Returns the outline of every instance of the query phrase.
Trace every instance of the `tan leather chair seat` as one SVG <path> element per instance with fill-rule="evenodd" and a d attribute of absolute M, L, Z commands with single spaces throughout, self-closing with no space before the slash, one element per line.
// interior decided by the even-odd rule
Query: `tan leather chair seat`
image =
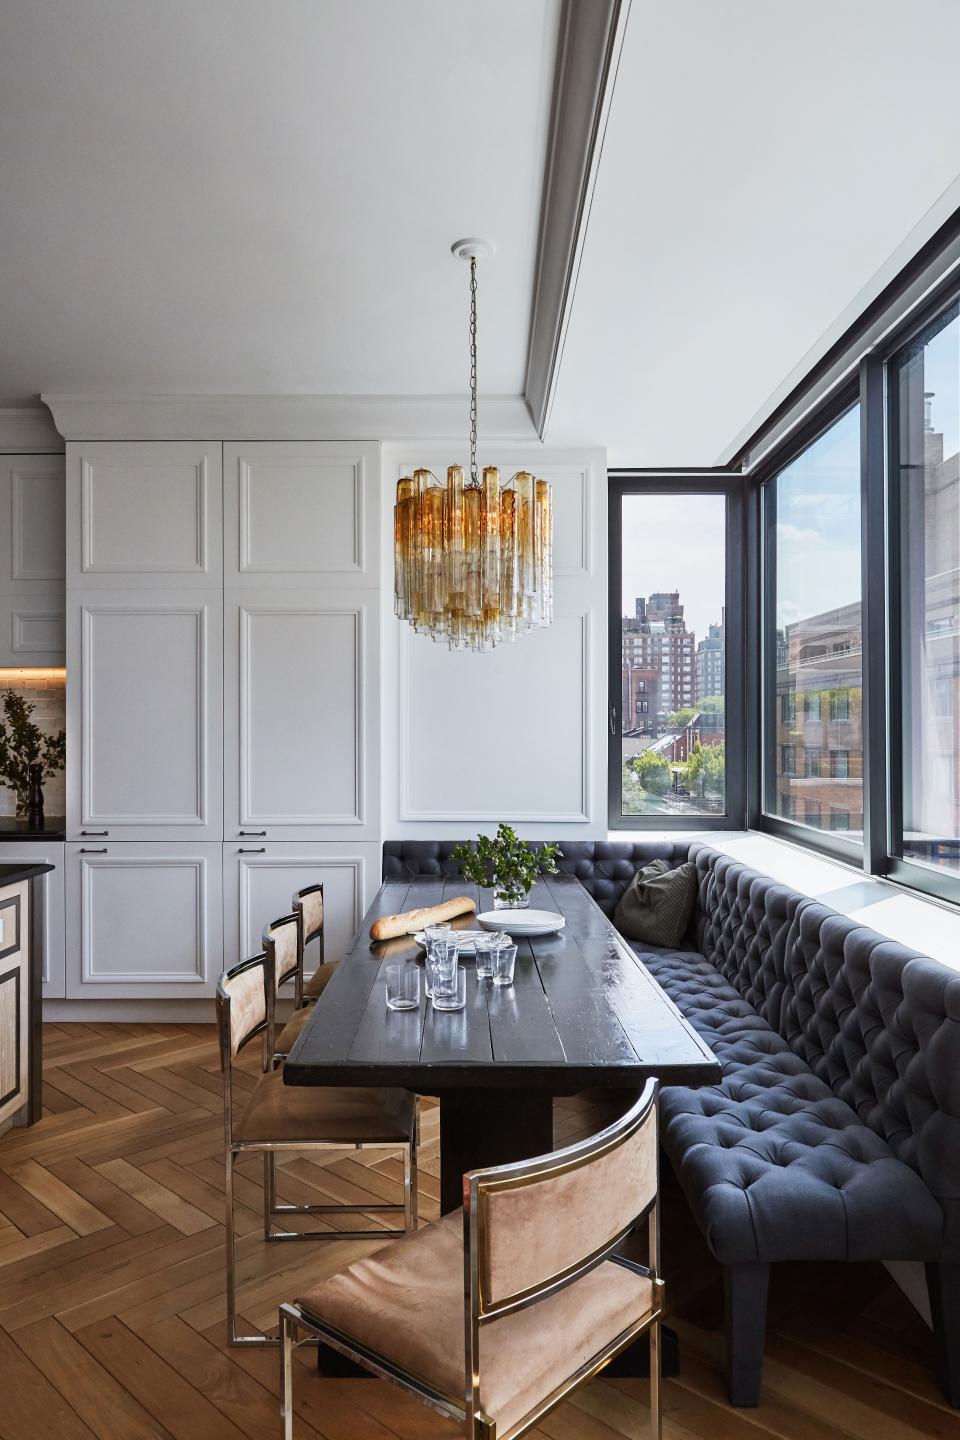
<path fill-rule="evenodd" d="M 400 1238 L 298 1296 L 302 1309 L 395 1364 L 463 1405 L 465 1373 L 463 1219 L 459 1210 L 417 1233 Z M 524 1310 L 487 1323 L 480 1331 L 481 1406 L 496 1422 L 498 1431 L 506 1431 L 614 1338 L 652 1309 L 652 1285 L 648 1279 L 608 1260 L 560 1292 Z"/>
<path fill-rule="evenodd" d="M 285 1056 L 289 1054 L 313 1011 L 313 1007 L 308 1005 L 293 1011 L 292 1015 L 277 1036 L 274 1043 L 274 1054 Z"/>
<path fill-rule="evenodd" d="M 314 998 L 322 994 L 325 988 L 329 984 L 337 970 L 339 961 L 332 961 L 323 964 L 308 978 L 304 979 L 303 993 L 308 996 Z"/>
<path fill-rule="evenodd" d="M 282 1068 L 262 1075 L 243 1114 L 234 1125 L 234 1138 L 247 1144 L 260 1141 L 355 1142 L 406 1142 L 412 1133 L 415 1099 L 409 1092 L 397 1089 L 370 1089 L 355 1087 L 300 1087 L 284 1085 Z"/>

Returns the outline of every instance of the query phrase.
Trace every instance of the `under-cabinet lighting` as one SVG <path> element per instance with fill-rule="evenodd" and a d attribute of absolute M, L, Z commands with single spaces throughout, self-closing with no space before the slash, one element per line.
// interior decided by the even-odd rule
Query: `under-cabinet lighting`
<path fill-rule="evenodd" d="M 53 679 L 66 680 L 66 669 L 62 667 L 26 667 L 18 668 L 6 667 L 0 669 L 0 684 L 9 684 L 17 681 L 26 682 L 42 679 Z"/>

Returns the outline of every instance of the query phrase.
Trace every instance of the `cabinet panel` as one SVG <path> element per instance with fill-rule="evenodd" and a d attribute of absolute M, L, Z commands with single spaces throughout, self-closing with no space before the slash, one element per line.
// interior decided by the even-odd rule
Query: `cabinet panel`
<path fill-rule="evenodd" d="M 71 444 L 67 446 L 67 576 L 70 586 L 137 588 L 174 588 L 221 585 L 222 568 L 222 448 L 219 442 L 109 443 Z"/>
<path fill-rule="evenodd" d="M 68 623 L 68 835 L 72 838 L 221 838 L 222 614 L 220 596 L 209 592 L 85 592 L 72 595 Z"/>
<path fill-rule="evenodd" d="M 224 446 L 224 566 L 227 586 L 311 587 L 378 586 L 379 447 L 376 443 L 285 442 L 230 444 Z"/>
<path fill-rule="evenodd" d="M 224 846 L 224 952 L 226 965 L 259 952 L 263 927 L 290 911 L 293 892 L 320 881 L 324 884 L 325 954 L 328 961 L 342 957 L 378 885 L 380 860 L 379 845 L 374 844 L 288 845 L 268 844 L 258 850 L 235 846 Z M 306 968 L 310 973 L 317 963 L 316 944 L 307 947 Z"/>
<path fill-rule="evenodd" d="M 377 811 L 376 680 L 376 597 L 360 592 L 287 592 L 227 596 L 225 678 L 225 838 L 247 834 L 279 839 L 297 834 L 324 838 L 337 830 L 354 835 L 373 828 Z"/>
<path fill-rule="evenodd" d="M 0 456 L 0 661 L 1 666 L 61 666 L 64 662 L 65 485 L 63 457 L 58 455 Z"/>
<path fill-rule="evenodd" d="M 10 576 L 12 581 L 63 582 L 65 575 L 65 476 L 63 456 L 24 456 L 7 458 L 3 463 L 9 474 L 11 531 Z"/>
<path fill-rule="evenodd" d="M 66 997 L 192 998 L 212 994 L 222 966 L 222 847 L 218 845 L 125 844 L 94 847 L 66 845 Z"/>
<path fill-rule="evenodd" d="M 50 843 L 21 841 L 0 844 L 0 863 L 26 862 L 51 865 L 56 868 L 42 878 L 44 901 L 43 925 L 42 992 L 44 998 L 63 998 L 65 994 L 65 947 L 64 843 L 55 841 Z"/>

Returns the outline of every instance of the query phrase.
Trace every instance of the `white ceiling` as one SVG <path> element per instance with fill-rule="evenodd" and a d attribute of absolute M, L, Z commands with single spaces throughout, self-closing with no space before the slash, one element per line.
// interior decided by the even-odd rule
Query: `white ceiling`
<path fill-rule="evenodd" d="M 431 0 L 11 0 L 0 7 L 0 405 L 48 391 L 152 390 L 185 393 L 447 393 L 466 389 L 467 269 L 448 254 L 451 241 L 470 233 L 495 237 L 499 253 L 481 269 L 481 367 L 485 389 L 513 395 L 522 390 L 560 0 L 484 0 L 479 6 Z"/>
<path fill-rule="evenodd" d="M 607 444 L 613 465 L 711 465 L 960 172 L 960 107 L 957 103 L 956 57 L 960 51 L 960 2 L 951 0 L 668 0 L 633 0 L 548 436 L 554 445 L 589 440 Z"/>
<path fill-rule="evenodd" d="M 499 251 L 480 271 L 481 438 L 486 397 L 518 395 L 523 387 L 560 0 L 52 0 L 12 0 L 0 6 L 0 406 L 21 403 L 43 391 L 462 396 L 466 385 L 466 269 L 447 254 L 451 240 L 472 233 L 493 235 Z M 607 444 L 613 464 L 713 464 L 960 173 L 960 120 L 955 73 L 960 44 L 959 0 L 633 0 L 547 442 Z"/>

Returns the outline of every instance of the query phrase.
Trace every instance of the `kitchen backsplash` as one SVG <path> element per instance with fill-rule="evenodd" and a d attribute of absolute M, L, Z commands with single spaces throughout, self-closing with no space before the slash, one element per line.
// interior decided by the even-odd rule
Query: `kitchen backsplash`
<path fill-rule="evenodd" d="M 3 678 L 0 684 L 0 692 L 12 687 L 36 708 L 30 718 L 45 733 L 55 733 L 65 728 L 65 702 L 66 682 L 64 676 Z M 65 812 L 65 770 L 45 779 L 43 783 L 45 814 L 52 816 L 62 816 Z M 13 791 L 0 784 L 0 816 L 11 816 L 16 814 L 16 797 Z"/>

